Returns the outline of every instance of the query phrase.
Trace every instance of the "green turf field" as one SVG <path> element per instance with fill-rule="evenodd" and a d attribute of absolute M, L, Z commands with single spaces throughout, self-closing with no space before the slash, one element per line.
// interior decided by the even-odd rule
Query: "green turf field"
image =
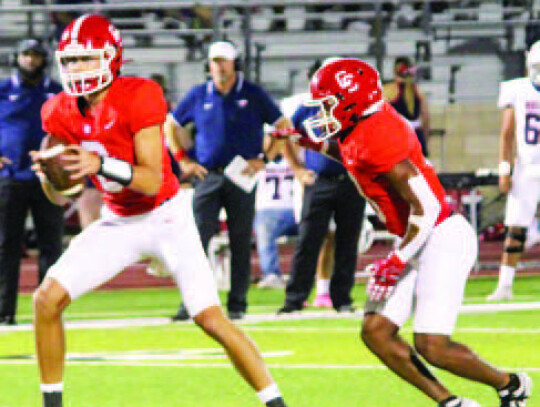
<path fill-rule="evenodd" d="M 66 370 L 65 387 L 65 405 L 74 407 L 211 406 L 260 406 L 255 395 L 233 370 L 219 347 L 205 336 L 191 323 L 168 324 L 165 319 L 175 311 L 179 300 L 177 292 L 171 289 L 104 291 L 89 294 L 71 305 L 65 319 L 70 322 L 83 320 L 92 325 L 109 319 L 111 327 L 72 328 L 67 333 L 69 359 Z M 263 291 L 251 288 L 249 316 L 241 325 L 258 344 L 290 407 L 325 406 L 427 407 L 435 404 L 386 370 L 365 348 L 358 338 L 359 317 L 335 317 L 327 311 L 308 319 L 277 319 L 249 318 L 257 314 L 271 314 L 283 303 L 282 291 Z M 455 338 L 466 343 L 495 365 L 515 370 L 520 369 L 527 371 L 536 383 L 540 383 L 540 309 L 519 311 L 469 312 L 462 314 L 458 321 Z M 37 369 L 33 356 L 33 334 L 23 325 L 31 320 L 30 295 L 22 295 L 19 304 L 20 331 L 0 330 L 0 407 L 39 407 L 41 402 Z M 437 372 L 441 379 L 455 392 L 475 399 L 485 407 L 498 407 L 496 394 L 487 387 Z M 522 276 L 516 283 L 514 303 L 540 302 L 540 276 Z M 494 278 L 472 279 L 467 288 L 465 304 L 484 304 L 484 297 L 494 288 Z M 146 321 L 157 326 L 114 326 L 126 321 L 134 323 L 141 317 L 150 317 Z M 357 285 L 354 294 L 356 305 L 362 306 L 364 285 Z M 538 391 L 529 402 L 528 407 L 540 406 L 540 397 Z M 404 330 L 406 338 L 411 338 L 408 325 Z"/>

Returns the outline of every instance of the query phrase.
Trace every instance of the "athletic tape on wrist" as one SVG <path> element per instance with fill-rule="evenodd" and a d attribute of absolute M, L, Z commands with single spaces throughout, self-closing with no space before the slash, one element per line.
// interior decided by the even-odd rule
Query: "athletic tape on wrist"
<path fill-rule="evenodd" d="M 511 166 L 510 162 L 506 161 L 501 161 L 498 166 L 498 172 L 499 176 L 503 176 L 510 175 L 511 173 Z"/>
<path fill-rule="evenodd" d="M 409 215 L 408 223 L 417 227 L 418 230 L 415 236 L 404 246 L 397 250 L 400 259 L 407 262 L 419 251 L 427 239 L 437 219 L 440 212 L 440 204 L 424 177 L 420 175 L 409 178 L 408 182 L 411 189 L 417 197 L 422 207 L 424 214 L 420 215 L 413 214 Z"/>
<path fill-rule="evenodd" d="M 101 156 L 101 163 L 100 168 L 97 174 L 116 182 L 124 186 L 130 185 L 133 177 L 133 169 L 131 165 L 126 161 L 114 158 L 113 157 Z"/>

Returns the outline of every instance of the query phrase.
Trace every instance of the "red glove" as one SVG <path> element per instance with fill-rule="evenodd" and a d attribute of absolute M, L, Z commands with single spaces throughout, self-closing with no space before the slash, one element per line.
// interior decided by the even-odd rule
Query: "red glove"
<path fill-rule="evenodd" d="M 315 151 L 320 152 L 321 150 L 325 151 L 328 147 L 328 143 L 326 140 L 321 142 L 316 142 L 307 136 L 304 132 L 296 130 L 297 129 L 293 128 L 288 129 L 276 129 L 269 134 L 276 139 L 288 139 L 302 147 Z"/>
<path fill-rule="evenodd" d="M 385 300 L 389 297 L 398 281 L 399 277 L 405 270 L 407 263 L 402 262 L 398 256 L 394 253 L 392 253 L 384 259 L 379 260 L 367 267 L 367 269 L 371 274 L 366 289 L 371 301 L 380 301 Z"/>

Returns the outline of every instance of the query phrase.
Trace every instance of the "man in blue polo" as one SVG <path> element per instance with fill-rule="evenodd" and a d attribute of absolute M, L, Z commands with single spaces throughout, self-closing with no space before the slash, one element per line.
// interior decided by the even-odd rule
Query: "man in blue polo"
<path fill-rule="evenodd" d="M 174 134 L 166 134 L 171 150 L 178 160 L 183 173 L 192 176 L 194 181 L 194 214 L 203 245 L 207 251 L 210 239 L 219 229 L 218 215 L 221 209 L 225 207 L 231 254 L 231 287 L 228 295 L 227 308 L 230 319 L 241 319 L 247 310 L 247 293 L 250 281 L 250 261 L 252 228 L 254 215 L 255 191 L 249 188 L 244 189 L 237 185 L 224 173 L 228 165 L 239 156 L 247 163 L 242 173 L 252 176 L 266 165 L 261 158 L 263 141 L 263 124 L 268 123 L 279 129 L 290 128 L 292 123 L 283 116 L 278 107 L 265 91 L 255 84 L 245 80 L 239 69 L 239 57 L 235 46 L 227 41 L 218 41 L 209 46 L 208 61 L 210 80 L 192 88 L 179 103 L 167 120 L 175 125 L 164 128 L 172 128 Z M 193 123 L 195 135 L 192 143 L 184 128 L 189 123 Z M 189 319 L 187 312 L 182 306 L 173 320 Z M 182 153 L 189 150 L 188 156 Z"/>
<path fill-rule="evenodd" d="M 11 76 L 0 81 L 0 324 L 14 324 L 18 286 L 20 262 L 24 237 L 26 216 L 30 209 L 37 236 L 37 241 L 39 252 L 39 281 L 43 278 L 49 266 L 55 262 L 62 250 L 63 220 L 63 209 L 52 204 L 46 197 L 34 172 L 30 169 L 31 163 L 29 151 L 38 150 L 44 134 L 41 124 L 40 110 L 46 100 L 62 90 L 62 86 L 45 75 L 45 70 L 47 63 L 47 51 L 37 39 L 25 39 L 18 44 L 15 54 L 15 70 Z"/>

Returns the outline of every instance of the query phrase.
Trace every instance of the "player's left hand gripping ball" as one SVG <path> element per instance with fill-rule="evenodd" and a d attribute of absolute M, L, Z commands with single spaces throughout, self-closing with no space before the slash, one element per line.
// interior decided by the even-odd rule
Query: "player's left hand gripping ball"
<path fill-rule="evenodd" d="M 371 301 L 380 301 L 385 300 L 389 297 L 398 281 L 399 277 L 404 271 L 407 264 L 401 261 L 399 257 L 394 253 L 392 253 L 384 259 L 379 260 L 367 267 L 367 270 L 371 273 L 366 289 Z"/>
<path fill-rule="evenodd" d="M 39 160 L 41 165 L 41 169 L 47 179 L 59 193 L 67 197 L 74 199 L 81 195 L 84 188 L 84 178 L 82 177 L 75 179 L 71 178 L 72 171 L 65 169 L 65 163 L 62 159 L 62 154 L 70 154 L 66 149 L 66 145 L 60 140 L 52 135 L 48 135 L 43 139 L 40 151 L 40 156 Z"/>

